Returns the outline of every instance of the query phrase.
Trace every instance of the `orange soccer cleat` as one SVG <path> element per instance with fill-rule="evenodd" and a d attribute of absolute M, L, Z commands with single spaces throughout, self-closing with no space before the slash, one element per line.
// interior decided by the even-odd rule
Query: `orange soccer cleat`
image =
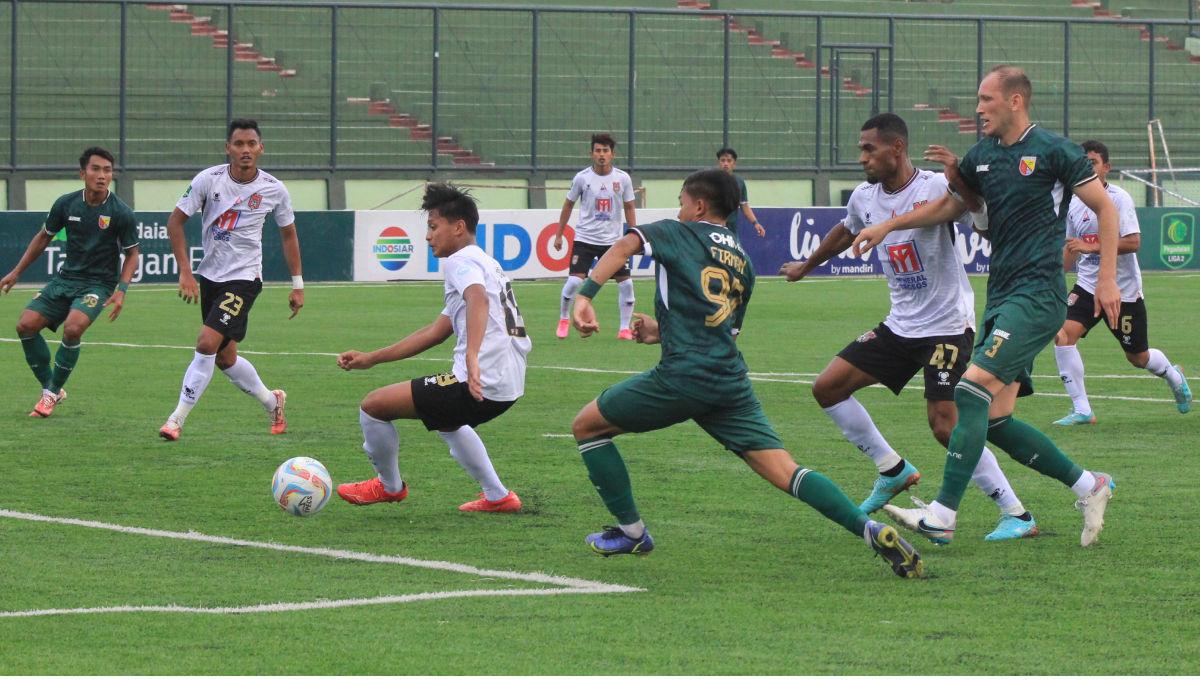
<path fill-rule="evenodd" d="M 458 509 L 465 512 L 482 512 L 505 513 L 514 513 L 520 511 L 522 507 L 522 502 L 515 492 L 510 490 L 506 496 L 498 500 L 494 501 L 487 500 L 482 492 L 478 494 L 479 500 L 471 501 L 460 505 Z"/>

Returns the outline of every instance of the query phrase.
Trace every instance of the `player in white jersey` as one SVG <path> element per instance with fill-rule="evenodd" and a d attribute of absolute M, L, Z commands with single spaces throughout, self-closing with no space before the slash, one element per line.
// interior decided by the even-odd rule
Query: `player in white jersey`
<path fill-rule="evenodd" d="M 428 430 L 437 430 L 459 465 L 481 485 L 480 499 L 459 505 L 459 510 L 469 512 L 518 512 L 522 501 L 501 483 L 475 427 L 505 413 L 523 393 L 527 354 L 531 347 L 512 287 L 499 264 L 476 245 L 477 207 L 472 197 L 450 184 L 430 184 L 426 189 L 421 208 L 428 213 L 427 241 L 436 257 L 443 258 L 445 308 L 433 322 L 394 344 L 371 352 L 347 351 L 339 355 L 337 365 L 346 370 L 361 369 L 414 356 L 457 335 L 452 372 L 422 377 L 376 389 L 361 401 L 359 419 L 364 439 L 363 446 L 378 475 L 362 482 L 338 485 L 337 492 L 344 500 L 357 505 L 403 501 L 409 491 L 398 467 L 399 439 L 393 420 L 418 418 Z"/>
<path fill-rule="evenodd" d="M 1136 254 L 1140 246 L 1140 228 L 1132 199 L 1127 192 L 1106 182 L 1106 176 L 1111 169 L 1107 147 L 1099 141 L 1087 140 L 1081 145 L 1118 210 L 1120 239 L 1118 243 L 1117 282 L 1121 292 L 1120 322 L 1109 330 L 1120 344 L 1130 364 L 1163 378 L 1171 389 L 1179 412 L 1188 413 L 1192 394 L 1181 368 L 1172 364 L 1160 350 L 1148 347 L 1147 314 L 1143 296 L 1141 274 Z M 1095 214 L 1075 196 L 1070 203 L 1066 222 L 1067 238 L 1063 253 L 1065 270 L 1069 271 L 1073 264 L 1077 267 L 1077 281 L 1068 297 L 1067 319 L 1055 338 L 1055 356 L 1061 379 L 1073 403 L 1072 411 L 1054 423 L 1063 426 L 1097 423 L 1085 387 L 1083 362 L 1076 345 L 1100 320 L 1093 312 L 1095 286 L 1099 267 L 1099 226 Z"/>
<path fill-rule="evenodd" d="M 611 135 L 601 133 L 592 136 L 591 154 L 592 165 L 576 174 L 561 210 L 554 242 L 555 250 L 563 246 L 563 235 L 576 202 L 580 203 L 580 217 L 576 225 L 571 250 L 568 276 L 563 287 L 556 336 L 564 340 L 569 334 L 571 301 L 593 265 L 624 233 L 623 222 L 631 228 L 636 224 L 633 183 L 629 175 L 612 165 L 616 142 Z M 618 338 L 624 340 L 634 339 L 630 327 L 635 301 L 634 288 L 630 270 L 627 264 L 613 277 L 618 283 L 618 300 L 620 319 Z"/>
<path fill-rule="evenodd" d="M 246 336 L 249 312 L 262 288 L 262 235 L 266 217 L 271 214 L 280 230 L 283 253 L 293 281 L 289 301 L 293 319 L 304 303 L 300 250 L 289 193 L 282 182 L 258 168 L 257 162 L 264 149 L 256 121 L 238 118 L 229 123 L 225 148 L 230 163 L 212 167 L 196 175 L 168 219 L 167 229 L 179 268 L 179 296 L 187 303 L 199 302 L 203 322 L 192 361 L 185 372 L 177 406 L 158 433 L 166 440 L 178 440 L 186 418 L 210 382 L 215 367 L 220 368 L 235 386 L 258 400 L 269 416 L 272 435 L 286 432 L 284 410 L 286 395 L 282 389 L 267 389 L 253 365 L 237 353 L 237 346 Z M 200 212 L 204 255 L 193 276 L 183 223 L 196 212 Z"/>
<path fill-rule="evenodd" d="M 916 229 L 892 232 L 878 249 L 880 262 L 889 283 L 891 306 L 887 319 L 846 346 L 813 382 L 813 396 L 846 437 L 874 462 L 879 472 L 871 494 L 859 507 L 870 514 L 921 478 L 917 468 L 898 454 L 882 436 L 864 407 L 852 395 L 860 389 L 880 382 L 897 394 L 917 372 L 923 370 L 928 423 L 936 439 L 944 446 L 958 418 L 952 392 L 967 365 L 974 339 L 974 296 L 954 243 L 955 226 L 949 223 L 940 229 Z M 807 261 L 784 264 L 780 272 L 795 282 L 851 245 L 855 234 L 868 226 L 935 200 L 948 192 L 944 175 L 914 168 L 908 157 L 907 126 L 899 116 L 887 112 L 869 119 L 861 128 L 859 161 L 868 179 L 852 193 L 844 220 L 833 228 Z M 986 540 L 1003 540 L 1038 534 L 1036 522 L 1020 502 L 991 451 L 986 448 L 972 477 L 977 486 L 997 503 L 1001 511 L 1001 522 Z"/>

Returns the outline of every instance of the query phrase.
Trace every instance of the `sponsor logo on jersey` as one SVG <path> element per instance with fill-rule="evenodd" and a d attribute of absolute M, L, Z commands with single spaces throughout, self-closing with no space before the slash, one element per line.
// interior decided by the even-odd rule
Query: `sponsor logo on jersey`
<path fill-rule="evenodd" d="M 928 204 L 928 199 L 917 201 L 913 203 L 912 208 L 915 210 L 924 205 Z"/>
<path fill-rule="evenodd" d="M 220 194 L 219 192 L 215 192 L 213 198 L 214 202 L 219 202 L 220 200 Z"/>
<path fill-rule="evenodd" d="M 78 216 L 68 216 L 67 220 L 70 222 L 80 222 L 81 220 L 82 219 Z"/>
<path fill-rule="evenodd" d="M 612 209 L 612 199 L 607 197 L 603 198 L 597 198 L 595 201 L 595 208 L 598 213 L 608 214 Z"/>
<path fill-rule="evenodd" d="M 249 209 L 254 210 L 258 209 L 260 206 L 263 198 L 261 194 L 255 192 L 248 200 L 247 205 Z"/>
<path fill-rule="evenodd" d="M 923 271 L 923 265 L 913 241 L 908 241 L 900 243 L 887 244 L 886 247 L 889 260 L 894 273 L 898 275 L 906 275 L 919 273 Z"/>
<path fill-rule="evenodd" d="M 1035 156 L 1024 156 L 1019 160 L 1018 170 L 1022 176 L 1029 176 L 1033 174 L 1035 170 L 1037 157 Z"/>
<path fill-rule="evenodd" d="M 389 271 L 397 271 L 403 268 L 413 255 L 414 247 L 410 238 L 406 231 L 396 225 L 383 228 L 372 247 L 372 252 L 383 268 Z"/>
<path fill-rule="evenodd" d="M 1082 234 L 1080 237 L 1084 242 L 1090 244 L 1094 244 L 1099 243 L 1099 238 L 1098 234 L 1094 233 L 1090 233 L 1086 234 Z"/>
<path fill-rule="evenodd" d="M 104 230 L 108 228 L 111 222 L 111 216 L 100 215 L 98 219 L 98 225 L 101 230 Z"/>
<path fill-rule="evenodd" d="M 985 172 L 989 171 L 989 164 L 982 164 L 976 166 L 976 172 Z"/>
<path fill-rule="evenodd" d="M 1161 232 L 1160 255 L 1161 261 L 1169 268 L 1176 269 L 1184 267 L 1192 261 L 1194 253 L 1195 229 L 1195 216 L 1191 213 L 1176 212 L 1164 214 L 1161 219 Z"/>

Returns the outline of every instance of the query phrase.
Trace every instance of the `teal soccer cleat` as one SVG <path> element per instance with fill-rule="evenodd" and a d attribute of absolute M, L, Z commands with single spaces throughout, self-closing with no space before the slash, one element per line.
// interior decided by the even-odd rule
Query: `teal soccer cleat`
<path fill-rule="evenodd" d="M 1193 396 L 1182 369 L 1178 364 L 1172 367 L 1178 374 L 1181 382 L 1178 387 L 1173 387 L 1172 390 L 1179 413 L 1185 414 L 1190 411 L 1190 406 Z"/>
<path fill-rule="evenodd" d="M 881 508 L 901 492 L 918 483 L 921 475 L 917 468 L 906 460 L 902 471 L 895 476 L 888 476 L 880 475 L 874 482 L 872 493 L 859 506 L 864 513 L 870 514 Z"/>
<path fill-rule="evenodd" d="M 1085 425 L 1089 425 L 1096 424 L 1097 420 L 1093 413 L 1084 414 L 1073 411 L 1066 416 L 1058 420 L 1054 421 L 1054 425 L 1062 426 Z"/>
<path fill-rule="evenodd" d="M 998 541 L 1016 539 L 1027 537 L 1033 537 L 1039 535 L 1039 529 L 1033 517 L 1027 521 L 1013 515 L 1003 514 L 999 523 L 993 531 L 985 536 L 985 541 Z"/>

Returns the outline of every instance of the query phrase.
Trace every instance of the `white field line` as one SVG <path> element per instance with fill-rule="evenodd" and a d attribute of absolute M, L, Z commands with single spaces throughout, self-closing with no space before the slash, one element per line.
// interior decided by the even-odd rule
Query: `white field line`
<path fill-rule="evenodd" d="M 72 613 L 142 612 L 228 613 L 278 612 L 467 597 L 530 595 L 625 593 L 645 591 L 640 588 L 544 574 L 539 572 L 519 572 L 485 569 L 452 562 L 424 560 L 400 556 L 374 554 L 356 551 L 298 546 L 209 535 L 193 531 L 181 532 L 126 526 L 82 519 L 57 517 L 0 509 L 0 518 L 4 518 L 98 529 L 127 534 L 269 550 L 364 562 L 391 564 L 471 575 L 482 577 L 560 586 L 548 589 L 454 591 L 387 596 L 373 598 L 266 604 L 238 607 L 201 608 L 175 606 L 124 606 L 74 609 L 54 609 L 0 612 L 0 618 L 39 616 Z"/>
<path fill-rule="evenodd" d="M 761 382 L 800 384 L 812 384 L 814 380 L 802 379 L 802 376 L 817 376 L 813 373 L 795 373 L 749 372 L 749 377 L 753 380 Z M 585 373 L 628 375 L 635 375 L 643 372 L 634 370 L 603 369 L 573 366 L 538 365 L 531 364 L 527 367 L 533 369 Z M 87 342 L 88 345 L 149 349 L 165 349 L 195 351 L 193 346 L 124 343 L 116 342 Z M 325 352 L 289 352 L 244 350 L 239 348 L 239 354 L 270 356 L 297 356 L 336 357 L 339 353 Z M 1105 395 L 1089 395 L 1089 399 L 1151 402 L 1160 403 L 1174 403 L 1174 399 Z M 1108 374 L 1088 375 L 1088 379 L 1140 380 L 1147 379 L 1162 380 L 1156 376 L 1132 374 Z M 404 361 L 422 361 L 448 363 L 446 358 L 412 357 Z M 1065 393 L 1036 392 L 1032 396 L 1068 398 Z M 1035 375 L 1034 378 L 1059 380 L 1059 375 Z M 16 338 L 0 338 L 0 342 L 16 343 L 20 341 Z M 906 386 L 905 390 L 923 389 L 921 385 Z M 880 389 L 888 389 L 877 384 L 870 387 Z M 783 379 L 788 376 L 794 376 L 798 379 Z M 56 343 L 61 341 L 50 339 L 49 343 Z"/>

